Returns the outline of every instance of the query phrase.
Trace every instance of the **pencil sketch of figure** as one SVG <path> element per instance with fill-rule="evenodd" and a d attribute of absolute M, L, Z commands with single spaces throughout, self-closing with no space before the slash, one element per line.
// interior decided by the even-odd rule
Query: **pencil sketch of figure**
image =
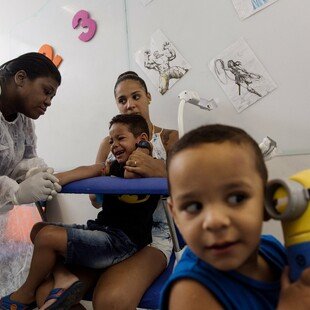
<path fill-rule="evenodd" d="M 267 3 L 269 1 L 267 0 L 251 0 L 254 11 L 255 10 L 259 8 L 263 5 Z"/>
<path fill-rule="evenodd" d="M 171 46 L 169 42 L 164 42 L 162 48 L 161 53 L 159 50 L 155 50 L 152 55 L 150 50 L 145 50 L 144 55 L 144 67 L 151 70 L 151 69 L 156 70 L 159 74 L 159 92 L 164 95 L 169 88 L 169 81 L 172 79 L 181 79 L 188 70 L 189 69 L 179 66 L 170 66 L 171 61 L 176 58 L 176 52 Z"/>
<path fill-rule="evenodd" d="M 243 19 L 247 18 L 252 15 L 266 8 L 270 5 L 278 1 L 279 0 L 232 0 L 234 6 L 240 18 Z"/>
<path fill-rule="evenodd" d="M 247 91 L 257 95 L 257 96 L 261 97 L 263 96 L 253 88 L 251 84 L 255 81 L 261 79 L 262 77 L 261 75 L 249 72 L 242 67 L 241 61 L 228 60 L 226 68 L 223 59 L 217 59 L 215 62 L 215 67 L 214 69 L 217 76 L 221 83 L 226 84 L 227 82 L 227 78 L 234 81 L 238 88 L 238 92 L 241 97 L 241 88 L 245 88 Z M 224 81 L 222 75 L 223 71 L 225 76 L 225 80 Z M 221 69 L 223 70 L 221 73 Z"/>

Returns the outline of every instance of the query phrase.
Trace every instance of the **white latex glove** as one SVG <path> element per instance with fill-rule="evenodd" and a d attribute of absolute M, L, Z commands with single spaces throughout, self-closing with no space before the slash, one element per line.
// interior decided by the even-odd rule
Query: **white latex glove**
<path fill-rule="evenodd" d="M 55 173 L 54 172 L 54 169 L 50 167 L 34 167 L 27 171 L 26 176 L 25 174 L 25 179 L 26 179 L 38 173 L 39 172 L 47 172 L 51 174 Z"/>
<path fill-rule="evenodd" d="M 52 174 L 54 173 L 54 169 L 50 167 L 46 167 L 42 168 L 38 167 L 34 167 L 27 171 L 26 176 L 25 174 L 25 179 L 26 179 L 38 173 L 39 172 L 46 172 Z M 60 192 L 62 188 L 60 184 L 58 183 L 59 181 L 57 178 L 57 182 L 53 182 L 54 186 L 54 190 L 57 192 Z M 53 199 L 52 198 L 48 199 L 49 200 Z"/>
<path fill-rule="evenodd" d="M 54 184 L 58 184 L 58 180 L 52 173 L 40 171 L 33 175 L 28 177 L 24 181 L 19 184 L 19 188 L 15 194 L 15 196 L 12 202 L 17 205 L 22 204 L 32 203 L 38 201 L 42 201 L 51 200 L 57 193 Z"/>

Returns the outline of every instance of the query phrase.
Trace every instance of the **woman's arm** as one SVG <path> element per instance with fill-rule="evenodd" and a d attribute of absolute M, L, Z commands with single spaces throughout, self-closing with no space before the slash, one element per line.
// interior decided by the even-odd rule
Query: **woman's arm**
<path fill-rule="evenodd" d="M 110 152 L 111 147 L 110 144 L 110 139 L 109 137 L 105 137 L 102 141 L 99 147 L 99 149 L 97 153 L 96 159 L 96 163 L 102 163 L 106 161 Z"/>
<path fill-rule="evenodd" d="M 178 131 L 174 130 L 164 129 L 161 135 L 161 138 L 164 146 L 167 153 L 168 154 L 173 145 L 179 140 L 179 138 Z"/>
<path fill-rule="evenodd" d="M 140 178 L 143 177 L 139 174 L 132 172 L 128 171 L 125 167 L 124 176 L 124 178 Z M 136 149 L 137 153 L 143 153 L 150 157 L 151 157 L 150 155 L 150 151 L 148 149 L 144 148 L 137 147 L 139 148 Z"/>
<path fill-rule="evenodd" d="M 140 175 L 143 177 L 167 177 L 166 165 L 165 161 L 160 159 L 155 159 L 145 154 L 137 153 L 139 152 L 134 151 L 131 155 L 126 163 L 125 169 L 130 172 L 132 172 Z M 178 139 L 178 132 L 175 130 L 170 130 L 164 129 L 161 135 L 161 138 L 167 154 Z"/>
<path fill-rule="evenodd" d="M 10 178 L 7 176 L 0 176 L 0 186 L 1 190 L 0 199 L 0 213 L 2 212 L 6 212 L 13 209 L 13 204 L 12 202 L 14 198 L 14 196 L 17 191 L 19 187 L 18 183 L 14 180 Z"/>
<path fill-rule="evenodd" d="M 36 149 L 37 149 L 37 138 L 35 133 L 34 124 L 33 120 L 29 118 L 25 118 L 24 128 L 23 130 L 27 133 L 25 137 L 25 147 L 23 156 L 20 162 L 18 162 L 14 168 L 14 170 L 10 173 L 9 177 L 13 179 L 19 183 L 25 179 L 26 174 L 30 169 L 35 168 L 47 168 L 47 166 L 43 159 L 38 157 Z"/>
<path fill-rule="evenodd" d="M 153 158 L 152 157 L 142 153 L 138 153 L 137 151 L 134 151 L 129 158 L 126 163 L 125 169 L 130 172 L 138 174 L 143 177 L 166 177 L 167 174 L 166 169 L 166 165 L 164 160 L 157 159 Z"/>
<path fill-rule="evenodd" d="M 55 176 L 59 179 L 59 183 L 60 185 L 64 185 L 71 182 L 83 179 L 88 178 L 99 176 L 101 176 L 103 171 L 104 165 L 105 164 L 93 164 L 95 165 L 85 166 L 81 166 L 74 169 L 68 171 L 55 174 Z"/>

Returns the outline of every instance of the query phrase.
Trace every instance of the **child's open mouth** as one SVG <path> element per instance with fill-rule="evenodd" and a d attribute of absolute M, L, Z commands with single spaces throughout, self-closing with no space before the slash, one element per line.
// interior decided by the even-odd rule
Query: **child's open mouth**
<path fill-rule="evenodd" d="M 125 151 L 123 150 L 118 150 L 120 151 L 114 152 L 114 156 L 117 157 L 118 157 L 125 153 Z"/>
<path fill-rule="evenodd" d="M 233 246 L 237 244 L 238 242 L 236 241 L 234 242 L 227 242 L 216 244 L 214 244 L 211 246 L 206 247 L 207 250 L 211 251 L 215 254 L 223 254 L 232 250 Z"/>

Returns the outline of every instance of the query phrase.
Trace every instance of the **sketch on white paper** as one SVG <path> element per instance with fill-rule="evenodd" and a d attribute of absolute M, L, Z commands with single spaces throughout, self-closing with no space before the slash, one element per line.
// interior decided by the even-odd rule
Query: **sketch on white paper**
<path fill-rule="evenodd" d="M 154 0 L 140 0 L 141 3 L 145 6 L 146 6 L 151 2 Z"/>
<path fill-rule="evenodd" d="M 179 80 L 186 74 L 191 67 L 190 65 L 161 31 L 157 30 L 151 37 L 150 47 L 142 49 L 136 52 L 135 57 L 136 61 L 144 72 L 150 79 L 155 86 L 158 87 L 159 92 L 163 95 Z"/>
<path fill-rule="evenodd" d="M 214 74 L 219 83 L 237 111 L 237 112 L 241 112 L 254 103 L 265 96 L 276 88 L 276 85 L 243 38 L 241 38 L 215 58 L 211 60 L 209 65 L 211 70 Z"/>
<path fill-rule="evenodd" d="M 232 0 L 233 3 L 236 10 L 238 14 L 241 19 L 244 19 L 254 14 L 279 0 Z"/>

